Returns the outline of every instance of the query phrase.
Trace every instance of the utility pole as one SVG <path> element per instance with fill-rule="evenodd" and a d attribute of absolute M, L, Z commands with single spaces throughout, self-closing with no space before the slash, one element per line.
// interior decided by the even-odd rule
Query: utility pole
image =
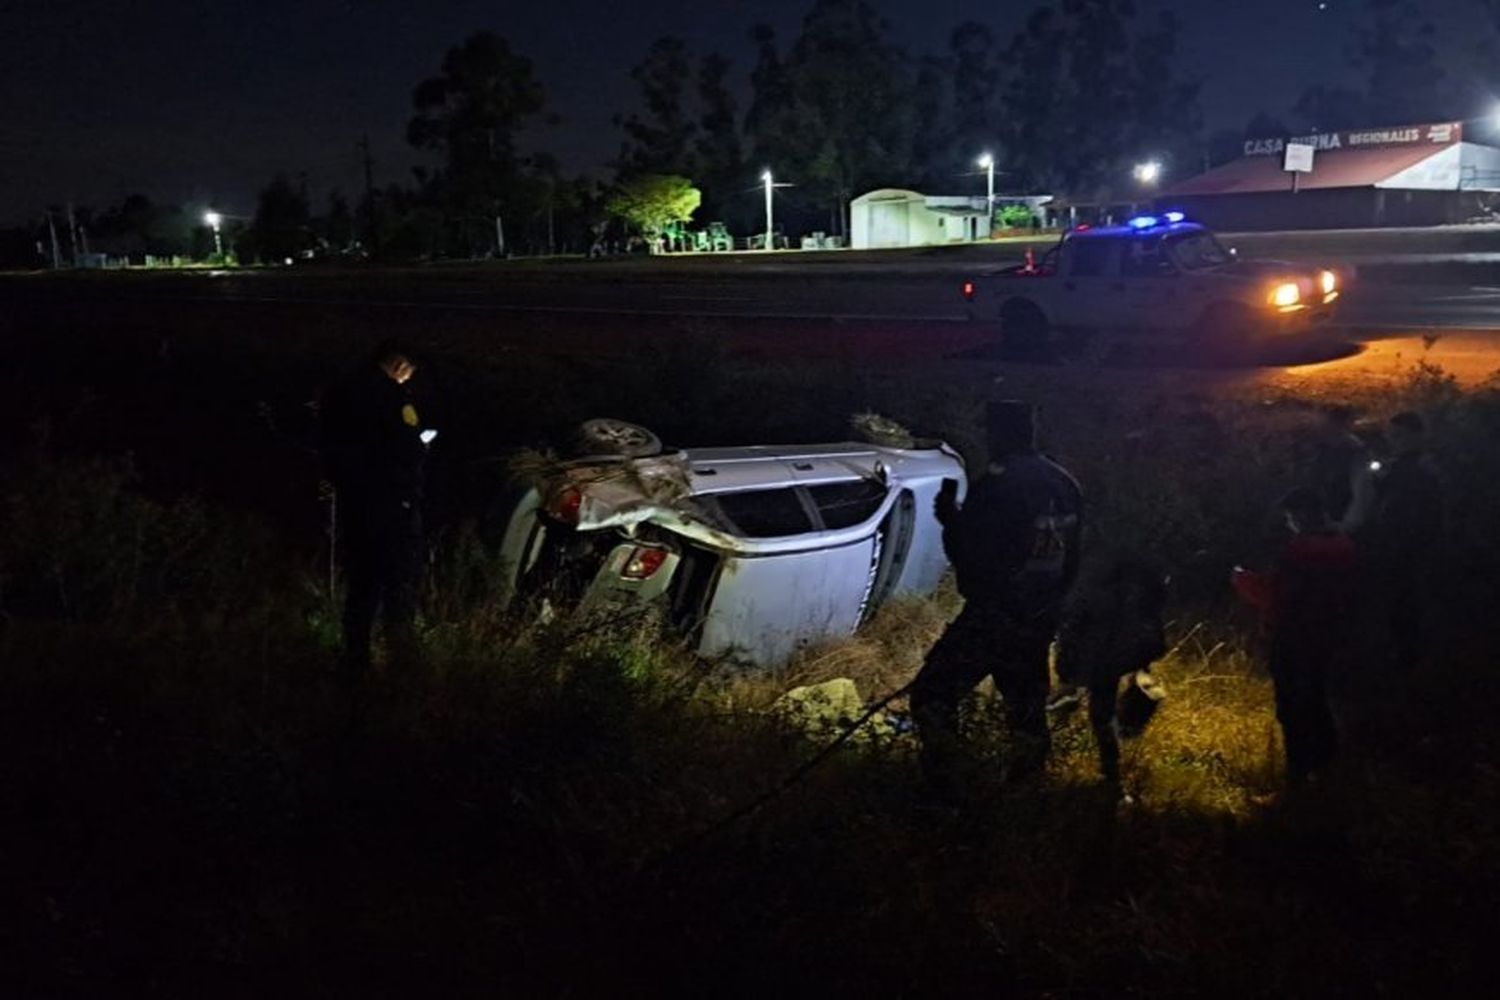
<path fill-rule="evenodd" d="M 78 231 L 73 203 L 71 201 L 66 204 L 68 224 L 70 253 L 71 264 L 76 267 L 78 262 L 79 244 Z"/>
<path fill-rule="evenodd" d="M 52 211 L 49 207 L 46 214 L 50 238 L 52 269 L 59 269 L 61 265 L 58 236 Z"/>
<path fill-rule="evenodd" d="M 366 233 L 371 256 L 379 257 L 379 229 L 376 219 L 376 208 L 373 178 L 373 162 L 369 145 L 368 134 L 364 133 L 358 145 L 361 151 L 365 185 Z"/>

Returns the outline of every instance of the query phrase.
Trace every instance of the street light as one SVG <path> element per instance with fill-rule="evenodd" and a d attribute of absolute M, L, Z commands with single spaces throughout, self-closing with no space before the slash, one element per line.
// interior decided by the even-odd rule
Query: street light
<path fill-rule="evenodd" d="M 1143 185 L 1153 185 L 1159 180 L 1162 170 L 1160 162 L 1152 160 L 1140 163 L 1135 166 L 1133 171 L 1135 179 Z"/>
<path fill-rule="evenodd" d="M 222 258 L 223 254 L 220 227 L 222 219 L 221 214 L 214 211 L 207 211 L 204 216 L 204 221 L 212 230 L 214 238 L 215 250 L 216 257 Z"/>
<path fill-rule="evenodd" d="M 977 160 L 979 166 L 987 171 L 987 212 L 988 226 L 986 234 L 987 239 L 993 234 L 994 218 L 994 159 L 991 154 L 985 153 Z"/>
<path fill-rule="evenodd" d="M 770 169 L 765 169 L 760 177 L 764 184 L 765 213 L 766 219 L 765 250 L 770 251 L 773 247 L 773 179 Z"/>

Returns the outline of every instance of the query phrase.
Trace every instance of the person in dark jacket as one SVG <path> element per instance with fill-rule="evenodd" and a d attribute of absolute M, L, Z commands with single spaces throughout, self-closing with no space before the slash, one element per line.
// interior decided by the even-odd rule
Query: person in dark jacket
<path fill-rule="evenodd" d="M 992 403 L 987 414 L 989 470 L 974 481 L 962 506 L 956 500 L 956 483 L 945 483 L 936 501 L 936 514 L 943 526 L 944 545 L 966 605 L 933 647 L 911 688 L 911 712 L 921 740 L 923 769 L 931 781 L 950 790 L 958 748 L 958 704 L 988 674 L 1005 701 L 1013 746 L 1010 775 L 1020 777 L 1040 769 L 1051 746 L 1044 709 L 1048 687 L 1048 651 L 1056 630 L 1059 605 L 1077 573 L 1082 515 L 1082 494 L 1076 482 L 1062 467 L 1036 452 L 1033 409 L 1026 403 Z"/>
<path fill-rule="evenodd" d="M 1357 414 L 1353 408 L 1337 404 L 1324 411 L 1322 420 L 1312 437 L 1311 473 L 1316 487 L 1325 504 L 1328 515 L 1332 521 L 1343 524 L 1355 509 L 1361 484 L 1369 475 L 1373 458 L 1370 448 L 1354 431 Z"/>
<path fill-rule="evenodd" d="M 324 464 L 336 491 L 337 522 L 343 542 L 347 592 L 343 620 L 345 673 L 355 680 L 370 667 L 372 630 L 378 611 L 394 657 L 408 657 L 413 653 L 416 593 L 423 560 L 422 500 L 427 443 L 436 432 L 425 431 L 409 385 L 417 368 L 406 352 L 393 342 L 383 342 L 367 361 L 329 387 L 320 408 Z"/>
<path fill-rule="evenodd" d="M 1426 627 L 1433 556 L 1442 539 L 1445 517 L 1441 480 L 1436 466 L 1426 450 L 1425 425 L 1419 414 L 1404 411 L 1391 418 L 1389 427 L 1393 458 L 1375 482 L 1374 511 L 1368 533 L 1374 569 L 1381 591 L 1397 667 L 1410 670 L 1425 656 L 1430 642 Z"/>
<path fill-rule="evenodd" d="M 1237 567 L 1231 581 L 1240 596 L 1260 611 L 1269 637 L 1269 670 L 1274 684 L 1277 718 L 1283 732 L 1289 785 L 1302 785 L 1333 760 L 1338 746 L 1337 730 L 1326 692 L 1329 666 L 1348 651 L 1355 600 L 1358 565 L 1354 543 L 1329 521 L 1319 493 L 1306 487 L 1293 490 L 1280 504 L 1293 536 L 1280 552 L 1271 570 L 1257 573 Z"/>
<path fill-rule="evenodd" d="M 1120 781 L 1117 705 L 1121 680 L 1146 670 L 1166 652 L 1163 617 L 1166 595 L 1166 575 L 1137 554 L 1114 553 L 1085 571 L 1066 601 L 1058 636 L 1056 670 L 1064 690 L 1048 704 L 1050 708 L 1076 703 L 1080 689 L 1088 694 L 1090 724 L 1095 736 L 1103 775 L 1110 784 Z"/>

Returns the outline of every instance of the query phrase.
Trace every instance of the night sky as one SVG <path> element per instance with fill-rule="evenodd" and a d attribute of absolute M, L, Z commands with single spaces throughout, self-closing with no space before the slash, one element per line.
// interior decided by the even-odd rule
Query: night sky
<path fill-rule="evenodd" d="M 0 0 L 0 92 L 7 100 L 0 138 L 0 222 L 23 221 L 51 200 L 101 204 L 140 190 L 160 200 L 213 205 L 233 214 L 253 212 L 254 192 L 277 171 L 306 172 L 314 192 L 336 187 L 354 195 L 361 184 L 356 141 L 369 132 L 380 183 L 403 179 L 419 158 L 403 143 L 411 88 L 436 70 L 445 50 L 479 27 L 493 29 L 534 60 L 561 125 L 533 132 L 532 144 L 554 150 L 567 169 L 599 172 L 621 141 L 610 119 L 634 97 L 626 74 L 655 36 L 681 34 L 700 52 L 719 48 L 746 74 L 752 56 L 746 33 L 754 21 L 770 21 L 785 39 L 794 33 L 811 0 L 753 3 L 746 0 L 550 0 L 528 4 L 466 0 L 197 0 Z M 1284 113 L 1307 83 L 1341 76 L 1346 26 L 1360 0 L 1260 0 L 1244 2 L 1145 0 L 1145 12 L 1176 5 L 1186 20 L 1184 68 L 1203 77 L 1206 129 L 1241 126 L 1259 108 Z M 1004 39 L 1033 5 L 1032 0 L 874 0 L 912 52 L 941 51 L 951 27 L 968 17 L 988 21 Z M 1456 52 L 1463 45 L 1461 17 L 1450 15 L 1443 42 Z M 1468 7 L 1454 0 L 1430 9 Z"/>

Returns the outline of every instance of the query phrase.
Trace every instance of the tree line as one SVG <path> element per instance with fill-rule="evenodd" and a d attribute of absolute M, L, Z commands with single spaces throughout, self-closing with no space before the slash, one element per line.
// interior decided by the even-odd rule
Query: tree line
<path fill-rule="evenodd" d="M 254 218 L 231 221 L 233 244 L 242 262 L 344 253 L 394 260 L 583 251 L 682 221 L 724 220 L 736 233 L 757 232 L 764 225 L 759 176 L 765 166 L 789 186 L 777 191 L 777 215 L 789 229 L 845 234 L 849 199 L 874 188 L 896 186 L 943 192 L 983 190 L 976 156 L 992 154 L 1000 191 L 1061 194 L 1083 202 L 1129 191 L 1131 164 L 1158 159 L 1178 178 L 1239 155 L 1245 138 L 1448 118 L 1483 91 L 1476 83 L 1465 94 L 1437 57 L 1432 22 L 1413 0 L 1367 0 L 1343 48 L 1360 84 L 1312 82 L 1294 108 L 1261 112 L 1242 128 L 1203 133 L 1199 82 L 1180 70 L 1182 22 L 1171 10 L 1146 17 L 1132 0 L 1049 0 L 1015 24 L 965 21 L 951 29 L 944 52 L 910 52 L 866 0 L 814 0 L 795 35 L 782 39 L 770 25 L 751 24 L 748 88 L 735 87 L 736 65 L 719 52 L 694 52 L 681 37 L 658 38 L 630 72 L 636 105 L 614 118 L 622 139 L 608 182 L 567 174 L 531 135 L 557 121 L 533 62 L 495 32 L 479 31 L 447 52 L 435 74 L 415 85 L 406 141 L 431 158 L 409 181 L 370 188 L 355 203 L 336 191 L 318 205 L 292 175 L 276 176 L 260 193 Z M 159 255 L 201 255 L 211 244 L 200 219 L 134 195 L 112 209 L 74 213 L 98 245 L 128 246 Z M 1485 7 L 1496 30 L 1475 51 L 1476 66 L 1492 65 L 1500 17 L 1497 0 L 1470 0 Z"/>

